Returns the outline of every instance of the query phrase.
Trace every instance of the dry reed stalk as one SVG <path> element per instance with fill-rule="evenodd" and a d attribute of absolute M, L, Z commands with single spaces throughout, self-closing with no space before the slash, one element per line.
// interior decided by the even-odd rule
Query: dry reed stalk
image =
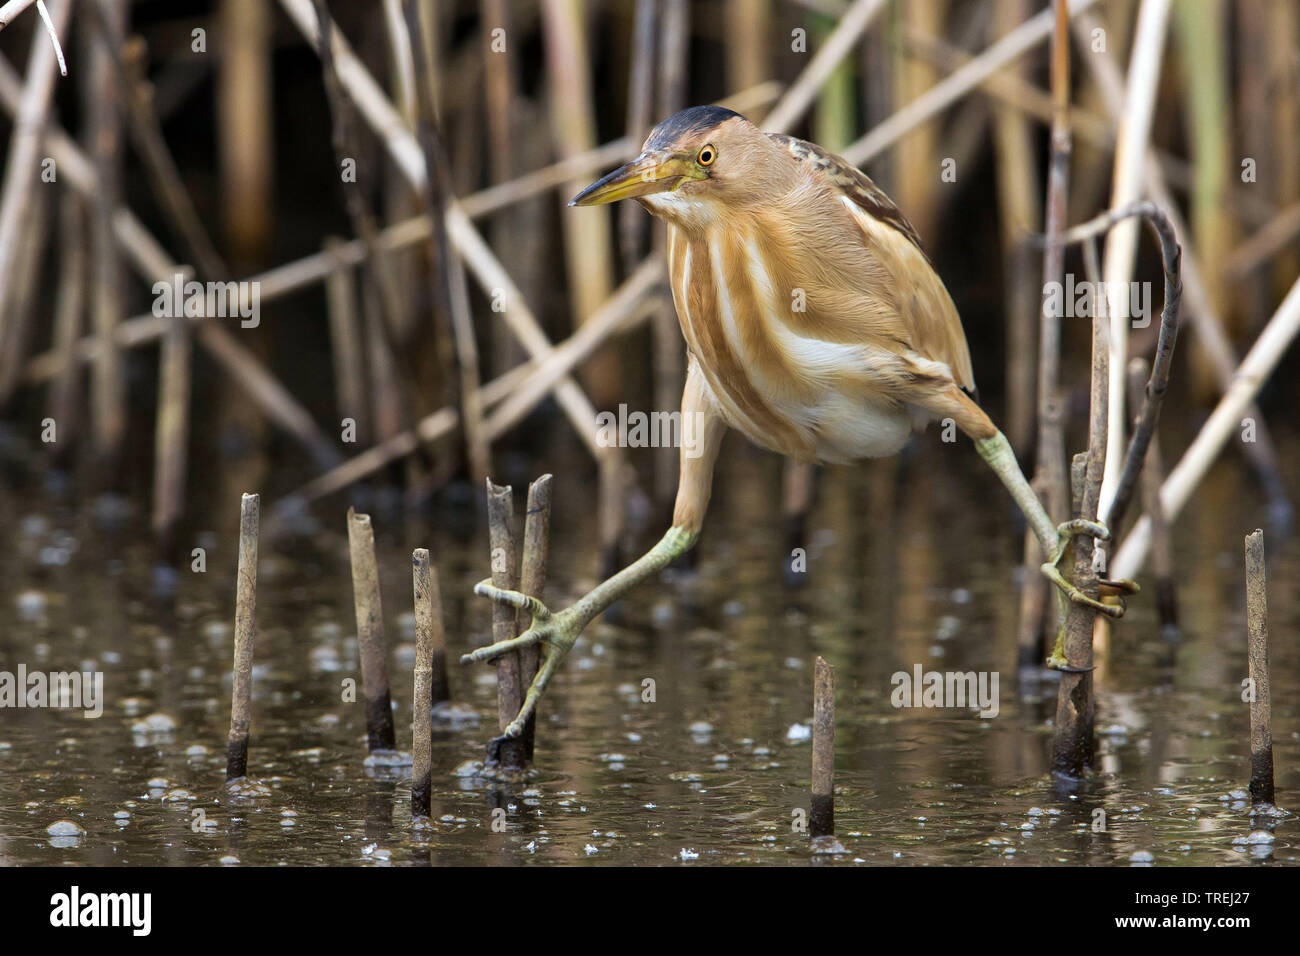
<path fill-rule="evenodd" d="M 1271 727 L 1271 687 L 1268 651 L 1268 621 L 1265 558 L 1263 531 L 1257 530 L 1245 537 L 1246 607 L 1248 627 L 1248 655 L 1249 675 L 1254 693 L 1250 701 L 1250 727 L 1251 773 L 1249 788 L 1253 804 L 1272 804 L 1274 800 L 1274 768 Z"/>
<path fill-rule="evenodd" d="M 228 333 L 209 322 L 199 323 L 199 343 L 230 372 L 271 421 L 287 431 L 307 449 L 319 467 L 330 468 L 340 460 L 337 450 L 323 434 L 297 399 L 246 349 L 236 343 Z M 111 214 L 111 232 L 140 276 L 150 285 L 159 280 L 171 282 L 180 269 L 130 210 L 118 204 Z M 90 158 L 60 129 L 49 122 L 44 137 L 45 149 L 58 165 L 60 180 L 69 184 L 93 206 L 100 194 L 98 173 Z M 80 341 L 75 348 L 78 359 L 99 364 L 105 355 L 113 355 L 120 349 L 160 339 L 166 330 L 166 321 L 150 315 L 139 324 L 117 323 L 106 338 L 97 333 Z M 0 105 L 13 116 L 21 109 L 21 85 L 8 62 L 0 56 Z M 62 359 L 52 352 L 34 359 L 37 375 L 33 376 L 31 362 L 23 382 L 30 385 L 50 378 L 62 366 Z M 94 243 L 94 227 L 86 230 Z"/>
<path fill-rule="evenodd" d="M 1238 368 L 1230 386 L 1189 447 L 1162 486 L 1160 500 L 1169 521 L 1175 518 L 1217 457 L 1230 436 L 1242 427 L 1242 416 L 1300 331 L 1300 281 L 1296 281 Z M 1131 577 L 1142 567 L 1150 542 L 1150 522 L 1144 517 L 1137 522 L 1124 540 L 1111 564 L 1112 577 Z"/>
<path fill-rule="evenodd" d="M 217 28 L 222 39 L 222 53 L 216 65 L 217 150 L 221 185 L 223 225 L 235 262 L 255 262 L 263 256 L 271 238 L 273 163 L 271 149 L 274 142 L 271 65 L 272 15 L 264 0 L 221 0 L 217 15 Z"/>
<path fill-rule="evenodd" d="M 596 145 L 595 109 L 588 71 L 589 58 L 583 0 L 541 0 L 542 26 L 549 93 L 550 124 L 555 147 L 561 158 L 589 150 Z M 566 210 L 561 219 L 568 284 L 574 328 L 580 327 L 609 295 L 613 285 L 612 240 L 608 215 L 576 215 Z M 621 377 L 617 354 L 604 352 L 591 358 L 581 378 L 599 406 L 615 401 Z M 573 196 L 588 184 L 577 178 L 564 187 Z"/>
<path fill-rule="evenodd" d="M 87 250 L 84 232 L 85 212 L 81 198 L 71 190 L 64 194 L 61 201 L 59 238 L 60 260 L 60 276 L 55 308 L 53 353 L 61 358 L 61 365 L 53 379 L 48 398 L 49 415 L 56 423 L 65 441 L 53 443 L 53 459 L 59 466 L 65 467 L 71 462 L 72 438 L 76 434 L 81 380 L 81 366 L 75 355 L 75 347 L 83 327 L 86 302 Z"/>
<path fill-rule="evenodd" d="M 1022 241 L 1026 233 L 1041 229 L 1042 204 L 1032 184 L 1039 182 L 1031 124 L 1023 113 L 1005 104 L 994 107 L 994 132 L 995 170 L 1008 310 L 1006 345 L 1006 436 L 1019 457 L 1027 455 L 1033 445 L 1036 397 L 1036 368 L 1034 347 L 1037 337 L 1039 291 L 1028 267 L 1028 248 Z M 990 29 L 1003 34 L 1027 18 L 1030 7 L 1028 0 L 996 0 Z M 1023 60 L 1007 69 L 1023 79 L 1028 71 Z"/>
<path fill-rule="evenodd" d="M 522 558 L 519 591 L 541 600 L 547 576 L 553 477 L 547 473 L 529 484 L 522 550 Z M 526 693 L 538 670 L 541 650 L 538 645 L 531 645 L 519 651 L 520 680 L 522 692 Z M 522 734 L 524 762 L 532 763 L 535 747 L 536 714 L 535 710 L 526 723 Z M 517 629 L 514 636 L 521 632 Z"/>
<path fill-rule="evenodd" d="M 1043 288 L 1062 283 L 1065 248 L 1051 242 L 1064 228 L 1068 205 L 1069 161 L 1072 150 L 1070 110 L 1070 69 L 1067 25 L 1070 11 L 1064 0 L 1054 0 L 1055 27 L 1051 49 L 1051 84 L 1053 107 L 1046 197 L 1044 203 L 1044 233 L 1050 243 L 1043 252 Z M 1064 520 L 1070 502 L 1065 459 L 1063 415 L 1058 394 L 1061 332 L 1060 317 L 1048 309 L 1045 295 L 1039 305 L 1036 460 L 1034 482 L 1044 493 L 1044 509 L 1057 521 Z M 1055 602 L 1049 598 L 1047 582 L 1031 572 L 1044 559 L 1040 545 L 1025 553 L 1025 567 L 1031 571 L 1021 610 L 1032 614 L 1036 608 L 1042 611 L 1045 631 L 1050 635 Z M 1038 628 L 1035 620 L 1022 620 L 1019 625 L 1020 638 L 1027 641 Z"/>
<path fill-rule="evenodd" d="M 624 137 L 581 156 L 532 172 L 500 187 L 491 187 L 460 200 L 461 213 L 472 219 L 483 217 L 569 181 L 576 173 L 595 170 L 632 157 L 637 147 Z M 335 250 L 311 254 L 251 276 L 245 281 L 259 284 L 261 303 L 269 303 L 325 280 L 337 268 L 351 268 L 364 262 L 368 253 L 363 239 L 343 241 Z M 131 256 L 142 277 L 152 283 L 160 274 L 153 263 L 169 261 L 160 250 L 141 248 L 142 244 L 156 246 L 130 210 L 121 209 L 113 222 L 119 242 Z M 46 136 L 46 147 L 76 191 L 89 195 L 94 191 L 94 175 L 86 158 L 61 130 L 51 129 Z M 377 250 L 388 254 L 429 239 L 430 217 L 421 214 L 387 226 L 374 238 Z M 148 312 L 118 324 L 113 337 L 120 348 L 131 348 L 159 340 L 166 331 L 166 322 Z M 23 377 L 24 385 L 35 385 L 49 380 L 62 365 L 62 359 L 52 350 L 28 360 Z M 0 104 L 11 113 L 17 109 L 22 84 L 0 56 Z M 776 87 L 769 83 L 718 102 L 744 110 L 747 103 L 761 104 L 770 100 Z M 78 362 L 91 362 L 99 355 L 100 343 L 96 336 L 86 336 L 77 343 L 74 353 Z"/>
<path fill-rule="evenodd" d="M 341 420 L 351 418 L 355 424 L 355 437 L 358 444 L 369 445 L 371 424 L 367 408 L 363 358 L 364 354 L 356 314 L 356 301 L 353 274 L 349 268 L 337 268 L 326 277 L 326 304 L 337 401 L 337 413 Z M 341 240 L 332 237 L 325 240 L 324 247 L 327 252 L 337 252 Z"/>
<path fill-rule="evenodd" d="M 337 31 L 331 31 L 330 44 L 341 87 L 348 93 L 359 113 L 377 134 L 399 170 L 413 187 L 421 190 L 427 177 L 423 155 L 413 135 L 406 127 L 381 88 Z M 491 295 L 501 294 L 509 304 L 505 316 L 507 324 L 533 359 L 545 358 L 552 346 L 516 286 L 457 203 L 451 202 L 447 210 L 446 225 L 452 243 L 480 284 Z M 587 397 L 572 379 L 568 377 L 556 390 L 557 401 L 595 458 L 603 454 L 596 441 L 595 411 Z M 318 46 L 319 28 L 310 0 L 281 0 L 282 6 L 313 47 Z"/>
<path fill-rule="evenodd" d="M 894 149 L 893 192 L 901 208 L 908 210 L 908 218 L 922 237 L 933 235 L 937 216 L 939 176 L 934 175 L 940 164 L 939 141 L 940 129 L 937 120 L 930 120 L 919 123 L 898 139 Z M 936 86 L 942 74 L 927 62 L 907 56 L 900 45 L 893 56 L 895 94 L 901 102 L 910 103 Z M 896 29 L 908 28 L 931 34 L 941 33 L 949 9 L 946 0 L 933 0 L 920 4 L 905 4 L 899 7 L 894 22 Z"/>
<path fill-rule="evenodd" d="M 155 424 L 154 494 L 151 527 L 164 555 L 169 554 L 175 527 L 184 512 L 189 437 L 192 361 L 192 337 L 186 319 L 179 315 L 170 318 L 170 327 L 162 341 L 159 364 L 158 407 Z"/>
<path fill-rule="evenodd" d="M 1066 615 L 1064 645 L 1066 664 L 1062 669 L 1056 714 L 1052 762 L 1054 772 L 1077 778 L 1090 768 L 1094 750 L 1093 639 L 1097 610 L 1072 602 Z M 1072 475 L 1079 500 L 1076 517 L 1090 521 L 1097 520 L 1107 441 L 1109 366 L 1109 329 L 1104 310 L 1094 294 L 1092 305 L 1092 350 L 1089 411 L 1088 450 L 1083 457 L 1082 474 Z M 1094 563 L 1094 541 L 1088 536 L 1075 536 L 1069 545 L 1073 560 L 1073 584 L 1094 601 L 1099 593 L 1097 568 Z M 1086 247 L 1089 277 L 1097 276 L 1095 240 L 1090 240 Z"/>
<path fill-rule="evenodd" d="M 93 163 L 96 187 L 90 198 L 91 300 L 92 327 L 103 346 L 91 372 L 91 406 L 92 446 L 102 474 L 111 479 L 127 429 L 127 393 L 123 355 L 113 342 L 114 329 L 124 316 L 122 271 L 113 231 L 113 216 L 122 199 L 121 86 L 116 77 L 111 50 L 120 47 L 124 31 L 126 7 L 120 0 L 114 0 L 100 23 L 101 28 L 87 37 L 89 68 L 83 74 L 83 98 L 89 112 L 85 136 Z"/>
<path fill-rule="evenodd" d="M 124 89 L 128 120 L 136 149 L 148 172 L 154 193 L 169 221 L 193 257 L 197 272 L 209 279 L 215 280 L 229 277 L 229 269 L 213 243 L 195 207 L 165 140 L 155 105 L 153 87 L 145 78 L 146 49 L 142 40 L 136 37 L 128 41 L 120 54 L 115 53 L 114 57 Z M 98 10 L 98 6 L 92 2 L 91 7 Z"/>
<path fill-rule="evenodd" d="M 856 0 L 839 19 L 830 35 L 823 41 L 795 81 L 760 124 L 764 130 L 775 132 L 787 132 L 795 126 L 812 105 L 820 90 L 844 59 L 852 52 L 877 16 L 885 6 L 884 0 Z"/>
<path fill-rule="evenodd" d="M 0 353 L 0 397 L 11 396 L 20 377 L 23 357 L 27 352 L 29 341 L 34 331 L 38 281 L 41 277 L 47 243 L 51 229 L 53 191 L 37 187 L 27 212 L 23 241 L 20 247 L 8 303 L 8 313 L 4 331 L 3 349 Z"/>
<path fill-rule="evenodd" d="M 630 313 L 605 310 L 556 349 L 561 355 L 545 363 L 530 362 L 516 367 L 481 388 L 480 401 L 485 410 L 501 404 L 517 395 L 531 393 L 540 401 L 564 371 L 578 363 L 587 352 L 587 343 L 608 334 L 602 327 L 608 325 L 610 331 L 630 331 L 649 315 L 650 300 L 644 299 L 632 304 Z M 276 506 L 277 511 L 291 502 L 305 503 L 338 491 L 396 460 L 416 451 L 420 444 L 430 445 L 452 433 L 458 425 L 458 415 L 453 408 L 444 408 L 421 419 L 413 429 L 402 432 L 345 461 L 286 496 Z M 511 427 L 513 415 L 490 421 L 486 431 L 490 441 Z M 538 386 L 530 384 L 535 378 Z"/>
<path fill-rule="evenodd" d="M 241 508 L 238 561 L 231 722 L 228 739 L 227 782 L 246 776 L 251 717 L 251 688 L 253 659 L 256 634 L 256 600 L 260 496 L 256 494 L 243 494 Z"/>
<path fill-rule="evenodd" d="M 1176 581 L 1173 568 L 1173 553 L 1168 524 L 1160 504 L 1159 491 L 1164 478 L 1164 469 L 1158 441 L 1153 437 L 1140 477 L 1142 509 L 1150 521 L 1152 529 L 1152 568 L 1156 581 L 1156 594 L 1157 610 L 1163 633 L 1168 639 L 1178 635 L 1178 623 Z M 1128 382 L 1129 388 L 1129 404 L 1131 408 L 1141 408 L 1149 373 L 1148 363 L 1142 357 L 1130 361 Z M 1137 418 L 1132 424 L 1137 427 Z"/>
<path fill-rule="evenodd" d="M 1120 208 L 1141 198 L 1144 171 L 1161 68 L 1170 0 L 1142 0 L 1135 32 L 1115 155 L 1110 208 Z M 1124 445 L 1127 429 L 1124 393 L 1130 319 L 1127 309 L 1111 308 L 1111 341 L 1107 467 L 1103 484 L 1101 512 L 1107 514 L 1124 462 Z M 1107 289 L 1127 289 L 1133 273 L 1138 239 L 1138 223 L 1121 224 L 1107 239 L 1103 267 L 1103 277 Z"/>
<path fill-rule="evenodd" d="M 640 143 L 646 136 L 654 121 L 654 75 L 656 44 L 655 22 L 656 0 L 636 0 L 632 28 L 627 100 L 626 139 Z M 645 211 L 633 203 L 623 203 L 617 209 L 619 245 L 624 272 L 630 271 L 641 258 L 650 221 Z"/>
<path fill-rule="evenodd" d="M 486 479 L 491 574 L 493 585 L 500 589 L 518 590 L 518 552 L 513 531 L 514 512 L 511 486 L 498 486 Z M 499 730 L 504 731 L 522 707 L 525 685 L 522 679 L 519 652 L 513 651 L 496 658 Z M 521 770 L 527 765 L 522 737 L 495 739 L 488 747 L 488 763 L 506 770 Z M 500 601 L 494 601 L 492 607 L 492 634 L 494 644 L 517 636 L 517 611 Z"/>
<path fill-rule="evenodd" d="M 1178 41 L 1182 76 L 1186 79 L 1184 94 L 1193 178 L 1189 207 L 1193 243 L 1203 264 L 1202 276 L 1210 306 L 1227 321 L 1229 332 L 1241 333 L 1240 311 L 1232 301 L 1240 298 L 1228 283 L 1225 271 L 1226 255 L 1237 243 L 1235 219 L 1224 199 L 1235 170 L 1238 144 L 1234 143 L 1228 56 L 1229 22 L 1223 0 L 1204 0 L 1196 4 L 1179 3 L 1173 6 L 1173 38 Z M 1199 346 L 1192 350 L 1191 390 L 1201 398 L 1209 397 L 1213 375 L 1212 360 Z"/>
<path fill-rule="evenodd" d="M 437 584 L 431 574 L 430 557 L 428 549 L 420 548 L 413 551 L 412 562 L 414 602 L 417 638 L 413 680 L 413 711 L 412 744 L 413 772 L 411 804 L 413 818 L 430 816 L 432 726 L 432 711 L 430 701 L 434 693 L 435 632 L 441 634 L 441 625 L 436 608 L 437 601 Z M 445 679 L 445 649 L 441 649 L 443 658 Z"/>
<path fill-rule="evenodd" d="M 811 792 L 810 834 L 813 838 L 834 835 L 834 746 L 835 670 L 819 655 L 815 660 L 813 736 Z"/>
<path fill-rule="evenodd" d="M 448 319 L 444 324 L 452 329 L 459 385 L 458 398 L 470 475 L 474 478 L 486 478 L 490 467 L 490 445 L 484 435 L 483 410 L 478 400 L 480 387 L 480 366 L 463 265 L 450 246 L 444 225 L 451 187 L 433 100 L 427 91 L 433 86 L 426 74 L 430 56 L 423 50 L 418 9 L 414 0 L 405 0 L 407 31 L 412 43 L 412 58 L 416 65 L 416 130 L 427 168 L 425 199 L 435 227 L 430 230 L 429 253 L 434 264 L 432 293 L 435 303 L 442 307 Z"/>
<path fill-rule="evenodd" d="M 39 185 L 42 168 L 41 156 L 42 136 L 50 111 L 56 75 L 54 53 L 45 36 L 38 31 L 33 37 L 26 78 L 15 114 L 14 134 L 10 138 L 3 185 L 0 189 L 0 342 L 5 354 L 12 354 L 19 338 L 11 328 L 15 323 L 11 305 L 30 207 Z M 53 15 L 60 30 L 67 23 L 71 0 L 56 0 Z M 8 390 L 0 394 L 0 404 L 8 403 Z"/>
<path fill-rule="evenodd" d="M 396 750 L 381 597 L 373 529 L 369 515 L 357 513 L 350 507 L 347 514 L 349 544 L 359 648 L 362 669 L 368 749 L 371 753 Z"/>
<path fill-rule="evenodd" d="M 727 89 L 745 89 L 761 83 L 772 75 L 771 64 L 773 5 L 765 0 L 725 0 L 723 12 L 727 42 L 725 46 Z M 651 5 L 654 0 L 645 0 L 645 5 Z"/>
<path fill-rule="evenodd" d="M 1201 275 L 1199 260 L 1194 247 L 1183 251 L 1181 269 L 1189 306 L 1187 314 L 1201 347 L 1208 351 L 1222 394 L 1231 387 L 1238 360 L 1221 321 L 1215 312 Z M 1242 450 L 1258 473 L 1275 509 L 1288 510 L 1276 453 L 1269 429 L 1253 404 L 1245 413 L 1257 423 L 1256 442 L 1242 443 Z M 1084 60 L 1093 71 L 1101 97 L 1110 115 L 1118 122 L 1123 110 L 1122 80 L 1116 67 L 1106 57 L 1089 57 Z M 1146 187 L 1155 203 L 1165 211 L 1177 235 L 1186 235 L 1188 231 L 1179 214 L 1161 165 L 1148 158 L 1145 173 Z M 1076 20 L 1076 31 L 1085 36 L 1100 25 L 1090 14 Z"/>
<path fill-rule="evenodd" d="M 843 155 L 852 163 L 860 167 L 878 155 L 912 129 L 922 124 L 967 94 L 1009 63 L 1052 35 L 1056 14 L 1051 10 L 1045 10 L 1028 20 L 987 48 L 980 54 L 867 132 L 847 148 Z M 1090 7 L 1098 0 L 1076 0 L 1071 6 L 1072 16 Z"/>

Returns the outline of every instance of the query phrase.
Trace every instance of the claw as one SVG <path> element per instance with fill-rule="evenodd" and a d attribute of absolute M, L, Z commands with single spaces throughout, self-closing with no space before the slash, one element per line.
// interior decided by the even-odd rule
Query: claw
<path fill-rule="evenodd" d="M 1134 595 L 1140 592 L 1140 586 L 1135 582 L 1128 579 L 1120 579 L 1114 580 L 1099 578 L 1098 583 L 1100 588 L 1105 589 L 1108 593 Z"/>
<path fill-rule="evenodd" d="M 1127 608 L 1122 599 L 1118 605 L 1106 604 L 1085 594 L 1077 587 L 1064 577 L 1057 566 L 1058 560 L 1042 564 L 1040 569 L 1044 575 L 1066 595 L 1071 602 L 1092 608 L 1098 612 L 1112 618 L 1121 618 Z"/>
<path fill-rule="evenodd" d="M 1058 525 L 1058 534 L 1064 537 L 1084 535 L 1102 540 L 1110 540 L 1110 531 L 1106 526 L 1098 522 L 1085 519 L 1073 519 Z"/>

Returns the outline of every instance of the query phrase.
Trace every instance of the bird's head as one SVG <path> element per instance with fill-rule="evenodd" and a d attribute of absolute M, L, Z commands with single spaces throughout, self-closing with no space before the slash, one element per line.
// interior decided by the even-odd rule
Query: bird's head
<path fill-rule="evenodd" d="M 744 117 L 723 107 L 699 106 L 680 111 L 654 127 L 637 157 L 586 188 L 570 201 L 571 206 L 599 205 L 633 197 L 658 217 L 682 223 L 718 220 L 727 206 L 736 206 L 763 192 L 761 183 L 770 175 L 774 153 L 770 139 Z"/>

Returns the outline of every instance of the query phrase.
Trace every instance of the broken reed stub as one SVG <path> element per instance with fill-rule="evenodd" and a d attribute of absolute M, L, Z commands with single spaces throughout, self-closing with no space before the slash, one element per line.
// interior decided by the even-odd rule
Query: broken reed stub
<path fill-rule="evenodd" d="M 431 771 L 432 715 L 431 691 L 433 676 L 436 583 L 431 572 L 429 550 L 422 548 L 413 551 L 412 564 L 415 620 L 416 624 L 416 653 L 414 672 L 412 740 L 413 774 L 411 797 L 412 818 L 429 817 L 431 805 Z M 430 703 L 421 705 L 422 700 Z"/>
<path fill-rule="evenodd" d="M 533 481 L 529 487 L 524 531 L 520 591 L 541 600 L 547 572 L 553 475 L 546 474 Z M 538 671 L 540 660 L 540 649 L 538 645 L 531 645 L 520 650 L 520 682 L 525 696 Z M 525 762 L 531 763 L 534 755 L 537 714 L 535 710 L 526 721 L 522 736 Z M 518 614 L 516 631 L 520 632 L 531 624 L 528 614 Z"/>
<path fill-rule="evenodd" d="M 369 515 L 357 513 L 350 507 L 348 513 L 348 531 L 358 637 L 365 701 L 368 751 L 372 753 L 396 750 L 381 599 L 373 530 Z"/>
<path fill-rule="evenodd" d="M 834 832 L 834 701 L 835 685 L 834 668 L 819 656 L 815 659 L 814 680 L 814 692 L 811 806 L 809 828 L 811 837 L 831 836 Z"/>
<path fill-rule="evenodd" d="M 518 551 L 513 532 L 513 499 L 511 486 L 496 486 L 489 477 L 486 482 L 491 572 L 493 586 L 508 590 L 517 590 Z M 496 658 L 499 729 L 503 732 L 518 714 L 523 704 L 524 693 L 519 652 L 509 652 Z M 527 766 L 523 737 L 510 738 L 496 738 L 488 744 L 486 764 L 506 770 L 521 770 Z M 492 636 L 494 644 L 516 637 L 517 614 L 515 608 L 495 600 L 492 604 Z"/>
<path fill-rule="evenodd" d="M 1246 607 L 1248 636 L 1248 665 L 1253 697 L 1250 702 L 1251 773 L 1249 791 L 1253 804 L 1272 804 L 1274 800 L 1274 770 L 1271 728 L 1271 698 L 1269 664 L 1265 556 L 1262 530 L 1256 530 L 1245 538 Z"/>
<path fill-rule="evenodd" d="M 227 782 L 246 776 L 251 716 L 251 681 L 254 647 L 259 524 L 260 520 L 260 495 L 247 493 L 242 496 L 241 507 L 238 560 L 231 721 L 228 739 Z"/>

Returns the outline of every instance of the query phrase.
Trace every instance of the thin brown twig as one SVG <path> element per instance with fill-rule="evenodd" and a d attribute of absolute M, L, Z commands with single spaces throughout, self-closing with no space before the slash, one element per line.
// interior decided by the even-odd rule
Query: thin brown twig
<path fill-rule="evenodd" d="M 1129 218 L 1141 218 L 1147 223 L 1160 245 L 1164 282 L 1164 296 L 1161 313 L 1160 332 L 1142 411 L 1124 456 L 1114 494 L 1108 502 L 1102 502 L 1102 523 L 1113 529 L 1122 520 L 1136 486 L 1137 479 L 1156 428 L 1167 388 L 1178 331 L 1178 317 L 1182 292 L 1180 272 L 1181 249 L 1169 217 L 1155 203 L 1140 201 L 1116 210 L 1108 211 L 1083 224 L 1064 231 L 1049 243 L 1065 245 L 1083 241 L 1107 232 L 1120 222 Z"/>

